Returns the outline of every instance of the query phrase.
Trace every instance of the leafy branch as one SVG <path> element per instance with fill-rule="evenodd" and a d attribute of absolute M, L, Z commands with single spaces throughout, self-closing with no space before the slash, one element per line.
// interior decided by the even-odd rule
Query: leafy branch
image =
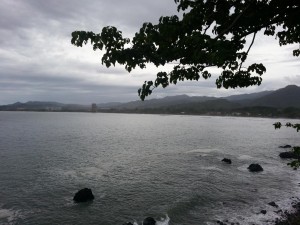
<path fill-rule="evenodd" d="M 164 88 L 179 81 L 190 80 L 209 79 L 211 75 L 206 68 L 214 66 L 222 70 L 216 81 L 217 88 L 240 88 L 261 84 L 262 80 L 261 76 L 265 73 L 266 69 L 262 63 L 254 63 L 246 67 L 241 67 L 247 58 L 258 31 L 265 29 L 264 35 L 278 37 L 280 45 L 299 43 L 300 28 L 297 18 L 300 13 L 300 1 L 270 1 L 260 0 L 242 1 L 220 0 L 195 1 L 187 0 L 174 0 L 178 7 L 178 11 L 182 11 L 183 15 L 181 19 L 176 15 L 161 17 L 157 24 L 145 23 L 131 40 L 122 36 L 122 32 L 111 26 L 103 28 L 101 33 L 97 34 L 84 31 L 73 31 L 71 43 L 77 46 L 82 46 L 90 41 L 94 50 L 105 50 L 101 63 L 108 67 L 113 66 L 117 63 L 125 66 L 126 71 L 130 72 L 137 67 L 144 69 L 149 62 L 158 67 L 170 63 L 176 64 L 171 71 L 162 71 L 157 73 L 155 81 L 146 81 L 138 91 L 139 96 L 143 100 L 152 93 L 153 89 L 160 86 Z M 253 34 L 252 40 L 247 51 L 243 52 L 246 42 L 246 36 Z M 300 56 L 300 48 L 293 51 L 294 56 Z M 276 31 L 276 27 L 281 27 L 280 31 Z M 208 32 L 209 28 L 213 32 Z"/>

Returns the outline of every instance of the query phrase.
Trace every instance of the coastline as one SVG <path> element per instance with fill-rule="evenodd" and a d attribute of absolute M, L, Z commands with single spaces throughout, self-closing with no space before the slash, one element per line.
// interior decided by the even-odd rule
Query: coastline
<path fill-rule="evenodd" d="M 244 217 L 241 221 L 241 218 L 235 218 L 216 220 L 216 223 L 212 224 L 225 225 L 244 225 L 242 224 L 254 225 L 300 225 L 300 197 L 291 197 L 285 201 L 271 202 L 267 204 L 265 208 L 249 217 Z"/>
<path fill-rule="evenodd" d="M 282 219 L 276 219 L 275 224 L 276 225 L 300 225 L 300 202 L 298 198 L 298 201 L 292 203 L 292 207 L 295 209 L 291 212 L 286 211 L 284 213 L 283 211 L 283 215 Z"/>

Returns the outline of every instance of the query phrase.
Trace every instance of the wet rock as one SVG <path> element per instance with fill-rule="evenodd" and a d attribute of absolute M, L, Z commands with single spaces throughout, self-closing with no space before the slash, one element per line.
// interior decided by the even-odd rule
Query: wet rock
<path fill-rule="evenodd" d="M 218 220 L 217 223 L 218 224 L 223 225 L 227 225 L 221 221 Z"/>
<path fill-rule="evenodd" d="M 265 214 L 264 215 L 268 212 L 265 210 L 261 210 L 261 214 Z"/>
<path fill-rule="evenodd" d="M 143 225 L 156 225 L 156 223 L 155 219 L 151 217 L 148 217 L 143 220 Z"/>
<path fill-rule="evenodd" d="M 290 151 L 287 152 L 282 152 L 278 155 L 282 158 L 294 159 L 298 159 L 298 157 L 294 152 Z"/>
<path fill-rule="evenodd" d="M 133 223 L 129 222 L 125 223 L 122 225 L 135 225 Z"/>
<path fill-rule="evenodd" d="M 263 171 L 263 168 L 258 164 L 251 164 L 248 168 L 249 171 L 252 172 L 258 172 Z"/>
<path fill-rule="evenodd" d="M 273 201 L 268 203 L 269 205 L 274 207 L 277 208 L 278 208 L 278 205 Z"/>
<path fill-rule="evenodd" d="M 232 163 L 231 159 L 225 158 L 221 160 L 223 161 L 221 162 L 226 162 L 224 163 L 231 164 Z"/>
<path fill-rule="evenodd" d="M 275 213 L 280 214 L 284 212 L 280 209 L 281 210 L 274 211 Z"/>
<path fill-rule="evenodd" d="M 293 146 L 289 145 L 286 145 L 282 146 L 278 146 L 281 148 L 291 148 Z"/>
<path fill-rule="evenodd" d="M 83 202 L 90 201 L 94 199 L 94 196 L 91 190 L 92 189 L 87 188 L 83 188 L 85 189 L 82 189 L 77 192 L 73 198 L 74 201 L 77 202 Z"/>

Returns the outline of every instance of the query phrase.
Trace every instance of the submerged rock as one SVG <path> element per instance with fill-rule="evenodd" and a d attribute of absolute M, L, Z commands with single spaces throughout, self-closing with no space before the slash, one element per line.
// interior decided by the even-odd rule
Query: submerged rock
<path fill-rule="evenodd" d="M 286 145 L 282 146 L 278 146 L 281 148 L 291 148 L 293 146 L 289 145 Z"/>
<path fill-rule="evenodd" d="M 91 190 L 92 189 L 87 188 L 83 188 L 85 189 L 82 189 L 77 192 L 73 198 L 74 201 L 77 202 L 83 202 L 90 201 L 94 199 L 94 196 Z"/>
<path fill-rule="evenodd" d="M 268 203 L 269 205 L 274 207 L 277 208 L 278 208 L 278 205 L 273 201 Z"/>
<path fill-rule="evenodd" d="M 248 168 L 249 171 L 252 172 L 258 172 L 263 171 L 263 168 L 258 164 L 251 164 Z"/>
<path fill-rule="evenodd" d="M 268 212 L 265 210 L 261 210 L 261 214 L 266 214 Z"/>
<path fill-rule="evenodd" d="M 282 152 L 278 155 L 282 158 L 294 159 L 298 159 L 297 153 L 296 155 L 294 152 L 290 151 L 287 152 Z"/>
<path fill-rule="evenodd" d="M 151 217 L 148 217 L 144 219 L 143 224 L 144 225 L 156 225 L 156 223 L 155 219 Z"/>
<path fill-rule="evenodd" d="M 226 162 L 224 163 L 231 164 L 232 163 L 231 159 L 225 158 L 221 160 L 223 161 L 221 162 Z"/>

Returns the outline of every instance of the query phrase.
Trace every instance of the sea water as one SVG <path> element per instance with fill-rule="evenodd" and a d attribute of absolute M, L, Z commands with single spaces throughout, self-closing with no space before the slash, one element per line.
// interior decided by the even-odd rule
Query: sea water
<path fill-rule="evenodd" d="M 288 127 L 276 131 L 272 125 L 276 121 L 287 122 L 284 119 L 193 116 L 183 115 L 153 115 L 86 113 L 22 112 L 0 112 L 0 224 L 79 224 L 120 225 L 129 221 L 139 225 L 148 216 L 154 217 L 160 225 L 189 225 L 216 224 L 217 220 L 236 222 L 243 224 L 271 224 L 275 217 L 280 217 L 279 210 L 289 209 L 291 201 L 297 200 L 299 189 L 299 173 L 285 164 L 289 161 L 279 159 L 280 145 L 299 145 L 299 133 Z M 80 204 L 74 203 L 72 199 L 76 191 L 86 187 L 91 188 L 95 196 L 94 201 Z M 251 173 L 246 168 L 252 163 L 259 163 L 265 169 L 262 173 Z M 220 162 L 224 157 L 232 159 L 231 165 Z M 280 207 L 278 209 L 267 204 L 274 200 Z M 266 216 L 259 212 L 264 209 L 268 211 Z M 287 120 L 293 122 L 300 122 L 296 120 Z"/>

